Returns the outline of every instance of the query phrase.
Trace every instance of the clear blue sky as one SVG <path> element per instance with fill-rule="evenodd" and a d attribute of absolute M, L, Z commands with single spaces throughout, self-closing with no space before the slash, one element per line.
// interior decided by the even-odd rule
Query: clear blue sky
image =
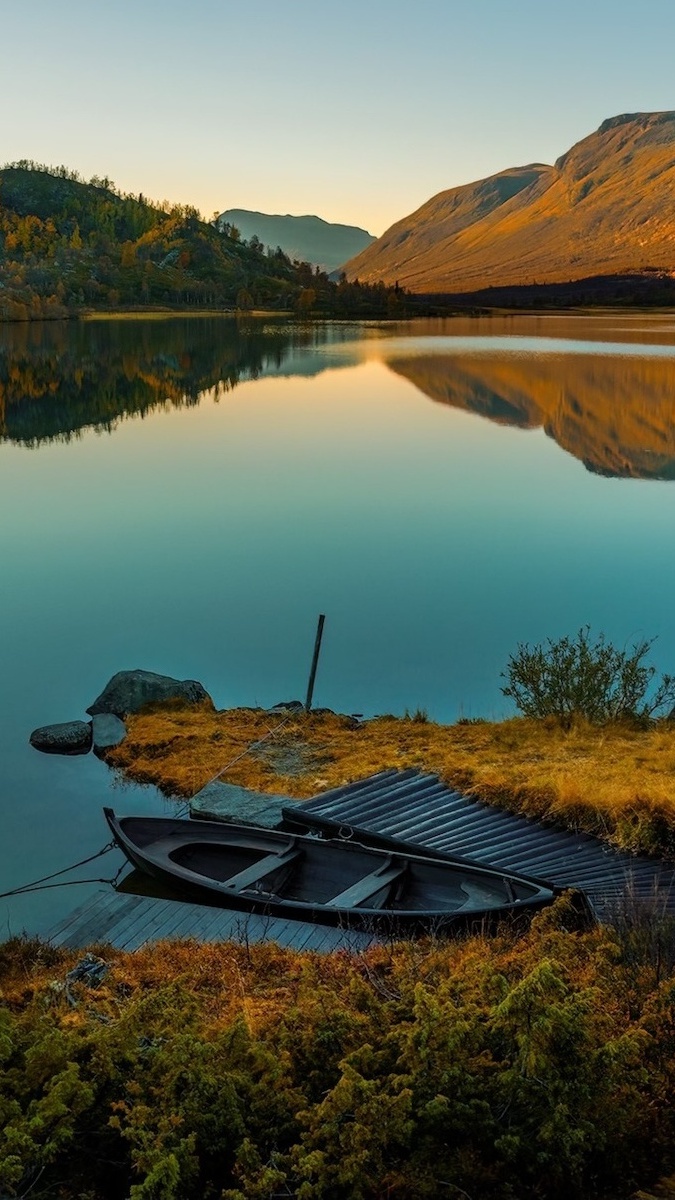
<path fill-rule="evenodd" d="M 550 162 L 612 114 L 675 108 L 675 0 L 414 0 L 342 0 L 334 5 L 321 0 L 162 0 L 120 0 L 113 6 L 97 0 L 33 0 L 29 6 L 2 4 L 2 70 L 0 74 L 0 162 L 24 157 L 75 168 L 87 176 L 108 174 L 122 189 L 197 205 L 205 213 L 238 206 L 270 212 L 315 213 L 329 220 L 362 225 L 377 234 L 440 190 L 529 161 Z"/>

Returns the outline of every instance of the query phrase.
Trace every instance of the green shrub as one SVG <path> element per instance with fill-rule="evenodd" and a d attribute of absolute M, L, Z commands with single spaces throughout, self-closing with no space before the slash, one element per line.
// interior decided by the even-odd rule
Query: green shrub
<path fill-rule="evenodd" d="M 7 947 L 0 970 L 0 1197 L 36 1200 L 414 1200 L 465 1197 L 482 1200 L 625 1200 L 675 1167 L 675 984 L 667 923 L 630 912 L 622 928 L 570 930 L 572 900 L 564 895 L 519 935 L 505 926 L 497 936 L 375 945 L 363 954 L 305 954 L 268 945 L 162 943 L 127 955 L 108 950 L 109 975 L 98 989 L 76 982 L 68 995 L 61 984 L 72 959 L 65 953 L 48 967 L 36 944 L 32 964 L 23 943 Z"/>
<path fill-rule="evenodd" d="M 504 695 L 510 697 L 525 716 L 538 718 L 552 716 L 567 722 L 577 714 L 595 725 L 624 719 L 648 720 L 675 703 L 675 677 L 665 674 L 656 682 L 656 668 L 644 661 L 655 639 L 638 641 L 628 650 L 621 650 L 606 640 L 604 633 L 595 638 L 591 637 L 590 626 L 581 628 L 574 638 L 568 636 L 533 646 L 522 643 L 510 658 L 502 678 L 506 678 L 508 684 L 501 689 Z"/>

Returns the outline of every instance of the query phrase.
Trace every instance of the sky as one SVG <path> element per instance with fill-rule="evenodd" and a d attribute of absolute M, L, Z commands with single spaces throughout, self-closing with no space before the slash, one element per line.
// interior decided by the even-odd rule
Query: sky
<path fill-rule="evenodd" d="M 674 108 L 675 2 L 669 0 L 469 0 L 339 0 L 238 0 L 118 0 L 114 6 L 98 0 L 31 0 L 30 7 L 0 0 L 0 163 L 26 158 L 113 179 L 122 190 L 195 205 L 207 216 L 234 207 L 274 213 L 316 214 L 327 220 L 362 226 L 377 235 L 440 191 L 526 162 L 551 162 L 613 114 Z"/>

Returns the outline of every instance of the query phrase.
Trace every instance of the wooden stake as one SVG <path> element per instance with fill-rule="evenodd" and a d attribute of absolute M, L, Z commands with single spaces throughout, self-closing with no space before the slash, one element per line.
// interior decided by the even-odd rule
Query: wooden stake
<path fill-rule="evenodd" d="M 315 641 L 311 668 L 304 711 L 309 712 L 311 708 L 314 686 L 322 638 L 325 615 L 321 613 L 319 616 Z"/>

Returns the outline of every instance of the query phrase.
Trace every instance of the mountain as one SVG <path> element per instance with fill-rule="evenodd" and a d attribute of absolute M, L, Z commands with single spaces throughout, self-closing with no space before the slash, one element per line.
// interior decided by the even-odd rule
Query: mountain
<path fill-rule="evenodd" d="M 243 242 L 236 230 L 204 221 L 195 208 L 185 205 L 155 205 L 140 195 L 120 194 L 107 179 L 84 180 L 64 167 L 51 168 L 23 161 L 0 169 L 0 321 L 76 315 L 80 311 L 137 307 L 249 310 L 256 307 L 341 316 L 398 314 L 403 306 L 401 293 L 358 284 L 336 284 L 306 263 L 295 265 L 281 249 Z"/>
<path fill-rule="evenodd" d="M 510 287 L 654 270 L 675 272 L 675 112 L 625 114 L 605 121 L 598 130 L 565 152 L 553 166 L 538 164 L 508 170 L 481 181 L 439 193 L 411 215 L 394 224 L 374 243 L 344 265 L 348 277 L 370 282 L 398 283 L 413 293 L 469 293 L 488 287 Z"/>
<path fill-rule="evenodd" d="M 291 260 L 306 261 L 328 273 L 335 271 L 349 259 L 358 254 L 375 240 L 374 236 L 361 228 L 327 222 L 316 216 L 273 215 L 241 209 L 231 209 L 221 214 L 218 220 L 219 227 L 226 224 L 235 226 L 246 240 L 256 237 L 265 245 L 275 249 L 279 247 Z"/>

